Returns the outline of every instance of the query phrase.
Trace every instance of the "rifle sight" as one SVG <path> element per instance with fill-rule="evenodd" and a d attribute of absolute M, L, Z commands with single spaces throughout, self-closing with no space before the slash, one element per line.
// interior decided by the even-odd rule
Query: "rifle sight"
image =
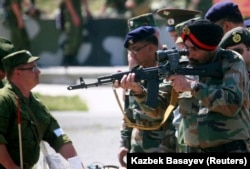
<path fill-rule="evenodd" d="M 161 50 L 157 50 L 155 55 L 156 57 L 157 62 L 161 63 L 162 62 L 169 60 L 170 57 L 178 57 L 176 58 L 180 59 L 180 56 L 185 55 L 186 57 L 189 53 L 187 49 L 182 50 L 178 50 L 173 48 L 174 49 Z"/>

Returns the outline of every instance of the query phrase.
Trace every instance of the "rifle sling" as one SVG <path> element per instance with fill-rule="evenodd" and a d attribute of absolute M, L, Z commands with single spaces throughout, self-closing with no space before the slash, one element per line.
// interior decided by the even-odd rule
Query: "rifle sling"
<path fill-rule="evenodd" d="M 171 94 L 171 98 L 170 103 L 167 108 L 164 114 L 164 116 L 162 120 L 159 124 L 160 125 L 153 126 L 149 126 L 141 125 L 131 122 L 127 116 L 126 115 L 125 111 L 123 109 L 117 93 L 116 89 L 113 87 L 112 86 L 114 94 L 118 103 L 120 109 L 126 122 L 128 127 L 135 128 L 143 130 L 156 130 L 160 128 L 167 120 L 171 113 L 173 111 L 177 104 L 178 98 L 178 93 L 173 89 L 172 88 Z"/>

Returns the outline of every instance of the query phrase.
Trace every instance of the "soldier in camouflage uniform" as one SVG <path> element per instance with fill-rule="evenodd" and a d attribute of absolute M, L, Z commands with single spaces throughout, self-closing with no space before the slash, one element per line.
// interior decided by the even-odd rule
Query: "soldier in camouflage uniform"
<path fill-rule="evenodd" d="M 4 38 L 0 37 L 0 60 L 5 56 L 15 51 L 14 45 L 8 40 Z M 2 62 L 0 62 L 0 87 L 1 89 L 4 85 L 6 81 L 5 76 L 5 72 Z"/>
<path fill-rule="evenodd" d="M 185 47 L 182 39 L 180 36 L 179 26 L 180 28 L 187 20 L 195 18 L 196 16 L 200 16 L 202 13 L 202 11 L 192 10 L 183 9 L 171 8 L 164 8 L 157 10 L 157 14 L 161 17 L 165 19 L 166 19 L 166 29 L 167 33 L 169 33 L 176 45 L 178 49 L 185 49 Z M 185 152 L 186 148 L 183 142 L 183 137 L 182 132 L 179 128 L 180 122 L 182 118 L 182 116 L 179 112 L 179 107 L 173 111 L 174 116 L 173 123 L 173 124 L 176 128 L 177 145 L 177 152 Z M 187 56 L 182 55 L 180 59 L 180 63 L 184 66 L 188 65 L 188 60 Z"/>
<path fill-rule="evenodd" d="M 35 87 L 39 82 L 39 77 L 40 71 L 36 63 L 39 57 L 32 56 L 29 51 L 24 50 L 14 52 L 4 57 L 2 60 L 6 73 L 7 81 L 4 88 L 0 89 L 0 143 L 0 169 L 10 168 L 13 169 L 18 168 L 31 169 L 36 162 L 38 161 L 40 153 L 40 143 L 42 140 L 47 141 L 52 148 L 66 159 L 77 156 L 77 153 L 69 137 L 64 132 L 54 117 L 50 113 L 44 104 L 32 94 L 31 89 Z M 22 143 L 22 151 L 20 151 L 19 143 Z M 19 126 L 22 126 L 19 134 Z M 22 142 L 18 142 L 20 138 Z"/>
<path fill-rule="evenodd" d="M 243 56 L 245 62 L 248 69 L 248 72 L 250 72 L 250 31 L 243 27 L 236 27 L 227 32 L 223 37 L 219 45 L 221 47 L 225 49 L 228 49 L 233 50 L 237 52 Z"/>
<path fill-rule="evenodd" d="M 249 138 L 249 97 L 248 93 L 249 89 L 247 69 L 242 57 L 240 55 L 229 50 L 224 50 L 218 47 L 218 45 L 223 35 L 223 31 L 221 27 L 206 20 L 191 21 L 183 27 L 181 35 L 186 46 L 189 51 L 189 56 L 190 64 L 194 67 L 196 65 L 220 62 L 222 71 L 222 78 L 206 77 L 199 77 L 199 80 L 193 80 L 181 75 L 173 75 L 167 78 L 167 80 L 171 80 L 173 88 L 178 92 L 190 92 L 190 98 L 179 98 L 180 113 L 183 115 L 183 132 L 184 142 L 188 147 L 187 152 L 249 152 L 247 145 Z"/>
<path fill-rule="evenodd" d="M 249 75 L 250 77 L 250 31 L 247 29 L 243 27 L 236 27 L 226 33 L 223 37 L 219 45 L 221 47 L 225 49 L 228 49 L 233 50 L 237 52 L 243 56 L 247 69 Z M 250 143 L 249 144 L 249 149 L 250 147 Z M 249 90 L 249 94 L 250 96 L 250 92 Z M 250 142 L 250 140 L 248 141 Z"/>
<path fill-rule="evenodd" d="M 128 152 L 135 153 L 170 152 L 175 152 L 175 143 L 174 128 L 171 124 L 172 118 L 171 118 L 163 125 L 157 129 L 150 130 L 138 128 L 136 126 L 131 127 L 125 118 L 124 119 L 121 131 L 121 146 L 119 154 L 119 159 L 121 166 L 127 166 L 123 160 Z M 131 78 L 134 74 L 130 74 L 127 76 L 125 75 L 120 82 L 116 82 L 115 85 L 117 87 L 121 87 L 124 89 L 128 89 L 130 93 L 130 96 L 128 104 L 125 108 L 126 117 L 133 123 L 136 125 L 142 125 L 148 128 L 160 124 L 169 101 L 165 101 L 169 98 L 169 93 L 165 92 L 159 92 L 158 101 L 159 99 L 159 107 L 153 110 L 146 107 L 145 104 L 145 98 L 146 94 L 144 92 L 140 91 L 147 88 L 147 82 L 135 83 Z M 157 65 L 155 57 L 155 51 L 158 50 L 158 41 L 155 35 L 155 28 L 151 26 L 141 26 L 131 31 L 127 34 L 124 42 L 124 46 L 137 62 L 139 66 L 137 66 L 132 69 L 138 69 L 150 67 Z M 136 92 L 141 92 L 143 93 L 138 94 Z"/>

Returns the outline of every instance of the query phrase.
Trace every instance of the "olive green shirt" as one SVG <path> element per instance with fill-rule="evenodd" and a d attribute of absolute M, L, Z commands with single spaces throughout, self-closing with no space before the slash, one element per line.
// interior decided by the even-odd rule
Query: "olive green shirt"
<path fill-rule="evenodd" d="M 16 164 L 20 166 L 19 144 L 18 125 L 18 117 L 17 115 L 20 111 L 21 123 L 22 144 L 23 152 L 23 162 L 32 165 L 36 163 L 39 159 L 40 149 L 39 145 L 41 140 L 47 141 L 57 152 L 63 144 L 71 141 L 67 135 L 63 131 L 60 127 L 57 121 L 49 112 L 49 111 L 41 101 L 39 101 L 32 93 L 29 98 L 25 98 L 17 87 L 9 82 L 7 82 L 4 88 L 0 89 L 0 144 L 6 144 L 8 152 L 13 159 Z M 30 115 L 32 113 L 36 120 Z M 0 165 L 0 169 L 5 168 Z"/>

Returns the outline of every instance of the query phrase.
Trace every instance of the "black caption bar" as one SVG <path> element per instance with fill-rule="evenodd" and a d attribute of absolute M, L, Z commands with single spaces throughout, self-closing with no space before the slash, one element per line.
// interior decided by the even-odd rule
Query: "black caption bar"
<path fill-rule="evenodd" d="M 161 169 L 159 168 L 169 169 L 179 167 L 181 167 L 181 169 L 188 168 L 210 168 L 232 167 L 237 169 L 244 168 L 249 168 L 250 157 L 250 153 L 232 153 L 228 154 L 220 153 L 128 153 L 127 158 L 127 169 L 133 169 L 154 168 Z"/>

